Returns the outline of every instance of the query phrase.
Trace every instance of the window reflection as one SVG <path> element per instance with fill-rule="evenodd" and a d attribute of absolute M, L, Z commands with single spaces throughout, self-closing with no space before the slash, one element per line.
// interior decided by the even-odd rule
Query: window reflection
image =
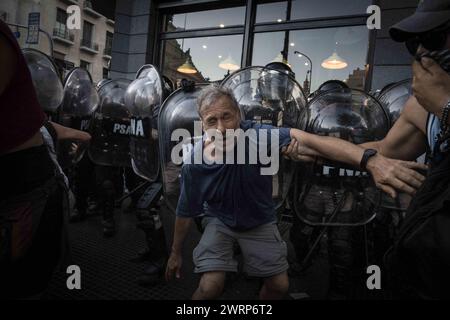
<path fill-rule="evenodd" d="M 243 35 L 234 35 L 230 36 L 207 37 L 199 38 L 192 38 L 172 40 L 166 40 L 164 44 L 164 63 L 163 74 L 171 79 L 174 83 L 178 84 L 183 78 L 196 81 L 198 83 L 217 81 L 221 80 L 230 73 L 235 70 L 240 68 L 243 40 Z"/>
<path fill-rule="evenodd" d="M 329 17 L 346 15 L 365 14 L 367 8 L 372 2 L 372 0 L 316 0 L 312 1 L 304 0 L 291 0 L 290 20 L 304 19 L 324 17 Z M 287 13 L 288 1 L 277 2 L 263 3 L 258 4 L 257 7 L 256 23 L 272 23 L 285 21 L 288 17 Z"/>
<path fill-rule="evenodd" d="M 166 15 L 166 24 L 165 31 L 169 32 L 203 28 L 223 28 L 233 26 L 240 26 L 244 25 L 245 15 L 245 6 L 214 10 L 170 15 Z"/>
<path fill-rule="evenodd" d="M 291 18 L 292 20 L 299 19 L 304 19 L 322 17 L 327 17 L 360 14 L 365 14 L 367 8 L 372 2 L 372 0 L 338 0 L 340 1 L 332 0 L 316 0 L 312 1 L 298 0 L 292 0 Z"/>
<path fill-rule="evenodd" d="M 255 35 L 253 52 L 252 65 L 264 65 L 273 61 L 283 61 L 286 56 L 287 61 L 296 75 L 297 80 L 307 93 L 312 92 L 317 89 L 319 85 L 328 80 L 335 79 L 345 81 L 351 88 L 364 89 L 366 61 L 368 46 L 368 29 L 364 26 L 356 26 L 354 27 L 330 28 L 325 29 L 303 30 L 284 32 L 260 33 Z M 289 41 L 284 41 L 287 35 Z M 336 56 L 341 59 L 334 59 Z M 334 67 L 338 69 L 330 69 Z"/>
<path fill-rule="evenodd" d="M 257 4 L 256 19 L 256 23 L 279 22 L 286 21 L 287 11 L 287 1 L 282 1 L 284 2 L 280 2 L 261 4 Z"/>

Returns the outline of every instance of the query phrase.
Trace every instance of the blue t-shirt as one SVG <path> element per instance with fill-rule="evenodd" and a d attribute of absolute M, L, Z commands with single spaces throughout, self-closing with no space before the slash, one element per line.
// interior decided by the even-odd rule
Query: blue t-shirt
<path fill-rule="evenodd" d="M 176 212 L 177 216 L 184 217 L 195 217 L 202 213 L 219 218 L 222 222 L 231 228 L 238 230 L 247 230 L 269 222 L 276 221 L 275 205 L 272 196 L 272 175 L 261 175 L 261 168 L 265 167 L 259 161 L 255 164 L 250 164 L 247 160 L 244 164 L 184 164 L 182 168 L 181 177 L 180 195 Z M 240 127 L 244 132 L 249 129 L 255 129 L 259 143 L 261 134 L 267 134 L 267 140 L 270 144 L 272 130 L 278 131 L 279 148 L 288 145 L 291 141 L 289 128 L 279 128 L 268 125 L 264 125 L 248 121 L 242 121 Z M 247 139 L 245 151 L 247 158 L 249 149 Z M 266 129 L 266 132 L 259 130 Z"/>

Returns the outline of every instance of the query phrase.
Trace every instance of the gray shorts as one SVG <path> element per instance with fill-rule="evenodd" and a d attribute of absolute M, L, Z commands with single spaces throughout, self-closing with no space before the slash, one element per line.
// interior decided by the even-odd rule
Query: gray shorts
<path fill-rule="evenodd" d="M 193 253 L 193 259 L 196 273 L 201 273 L 215 271 L 234 272 L 238 272 L 238 263 L 235 258 L 233 248 L 235 243 L 239 244 L 244 260 L 244 271 L 250 276 L 266 278 L 272 276 L 282 273 L 288 269 L 287 254 L 287 245 L 283 240 L 275 223 L 270 223 L 262 225 L 250 230 L 241 232 L 232 230 L 224 224 L 217 218 L 205 217 L 202 222 L 205 229 L 200 241 Z"/>

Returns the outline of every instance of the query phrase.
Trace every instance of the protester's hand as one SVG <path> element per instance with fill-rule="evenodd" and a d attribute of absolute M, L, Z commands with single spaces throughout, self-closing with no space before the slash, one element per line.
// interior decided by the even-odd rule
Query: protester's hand
<path fill-rule="evenodd" d="M 170 281 L 173 277 L 174 273 L 178 280 L 181 276 L 182 257 L 181 253 L 173 252 L 172 252 L 168 260 L 166 269 L 166 273 L 165 275 L 166 281 Z"/>
<path fill-rule="evenodd" d="M 78 130 L 63 126 L 53 122 L 51 122 L 51 123 L 55 130 L 56 131 L 58 140 L 72 140 L 78 142 L 89 142 L 91 138 L 90 134 L 86 132 Z"/>
<path fill-rule="evenodd" d="M 397 191 L 407 193 L 411 195 L 414 195 L 416 191 L 424 181 L 426 178 L 415 170 L 427 170 L 428 168 L 426 165 L 414 162 L 390 159 L 378 154 L 369 159 L 366 167 L 371 174 L 377 187 L 389 194 L 392 198 L 396 198 L 397 194 Z"/>
<path fill-rule="evenodd" d="M 70 156 L 74 156 L 77 152 L 79 148 L 78 144 L 72 142 L 70 146 L 69 153 Z"/>
<path fill-rule="evenodd" d="M 316 153 L 313 149 L 307 147 L 300 143 L 295 139 L 292 139 L 290 144 L 287 146 L 282 148 L 281 152 L 284 157 L 291 160 L 295 161 L 308 162 L 312 162 L 316 161 L 318 155 L 317 151 Z"/>
<path fill-rule="evenodd" d="M 450 77 L 432 58 L 422 58 L 421 62 L 415 61 L 413 64 L 413 83 L 412 87 L 414 95 L 418 101 L 420 105 L 430 112 L 440 116 L 442 109 L 450 99 Z"/>

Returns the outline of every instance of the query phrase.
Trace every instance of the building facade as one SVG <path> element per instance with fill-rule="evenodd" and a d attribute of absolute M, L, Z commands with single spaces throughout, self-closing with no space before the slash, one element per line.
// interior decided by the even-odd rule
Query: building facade
<path fill-rule="evenodd" d="M 113 1 L 91 0 L 2 0 L 0 7 L 0 18 L 5 16 L 9 22 L 26 24 L 29 11 L 41 11 L 41 27 L 51 33 L 54 46 L 54 57 L 62 68 L 73 65 L 86 67 L 92 74 L 95 81 L 107 76 L 109 70 L 112 78 L 134 78 L 136 73 L 143 64 L 152 63 L 176 84 L 184 78 L 199 82 L 220 81 L 237 68 L 255 65 L 265 65 L 273 61 L 286 61 L 292 68 L 299 83 L 303 84 L 306 79 L 307 91 L 314 92 L 322 82 L 333 79 L 345 81 L 352 87 L 369 91 L 379 89 L 389 83 L 411 77 L 411 58 L 403 44 L 396 43 L 389 38 L 388 31 L 390 26 L 414 12 L 419 0 L 313 0 L 226 0 L 117 0 Z M 62 23 L 66 17 L 64 12 L 68 5 L 77 4 L 81 7 L 82 21 L 81 30 L 68 31 Z M 381 29 L 368 30 L 366 23 L 368 18 L 367 8 L 374 4 L 381 8 Z M 115 7 L 114 21 L 108 19 L 91 8 L 90 3 Z M 40 51 L 49 52 L 49 44 L 41 36 Z M 190 73 L 179 72 L 186 62 L 191 69 Z M 24 44 L 27 30 L 23 29 L 21 40 Z"/>
<path fill-rule="evenodd" d="M 140 66 L 146 63 L 154 64 L 175 83 L 182 78 L 212 81 L 223 79 L 231 70 L 224 69 L 223 65 L 243 67 L 254 65 L 264 65 L 272 61 L 284 60 L 292 67 L 298 82 L 303 83 L 306 78 L 311 92 L 326 80 L 335 79 L 345 81 L 352 87 L 369 91 L 381 88 L 388 83 L 411 77 L 411 58 L 403 44 L 396 43 L 389 38 L 388 31 L 390 26 L 413 12 L 419 0 L 400 0 L 396 1 L 380 0 L 317 0 L 313 1 L 301 0 L 270 1 L 264 0 L 227 0 L 180 0 L 176 1 L 116 0 L 116 34 L 120 29 L 120 36 L 116 37 L 113 46 L 111 73 L 113 77 L 133 78 Z M 370 15 L 366 8 L 374 4 L 381 8 L 381 30 L 369 30 L 366 23 Z M 178 72 L 179 66 L 189 60 L 198 73 L 182 74 Z"/>
<path fill-rule="evenodd" d="M 72 67 L 79 66 L 87 69 L 91 73 L 94 83 L 109 75 L 114 29 L 114 22 L 93 9 L 91 1 L 85 0 L 2 0 L 0 4 L 0 17 L 10 24 L 11 29 L 15 32 L 19 42 L 23 48 L 32 48 L 37 49 L 53 57 L 63 77 Z M 40 12 L 40 27 L 44 32 L 40 32 L 39 43 L 35 45 L 26 43 L 27 33 L 26 27 L 28 23 L 28 15 L 32 12 Z M 69 30 L 66 23 L 68 16 L 66 10 L 69 5 L 78 5 L 81 13 L 81 28 L 77 30 Z M 50 52 L 53 44 L 53 53 Z"/>

